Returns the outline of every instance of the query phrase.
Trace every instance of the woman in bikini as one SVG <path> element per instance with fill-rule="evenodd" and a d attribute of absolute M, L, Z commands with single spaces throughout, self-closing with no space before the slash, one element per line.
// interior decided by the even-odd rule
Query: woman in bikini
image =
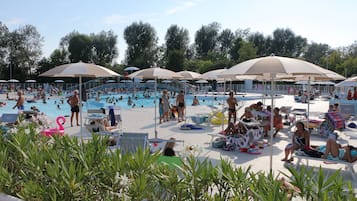
<path fill-rule="evenodd" d="M 308 132 L 305 128 L 305 126 L 303 122 L 297 122 L 296 125 L 297 130 L 295 132 L 292 138 L 292 143 L 288 144 L 285 149 L 285 157 L 281 160 L 284 161 L 290 162 L 294 160 L 293 159 L 292 155 L 296 149 L 297 150 L 300 149 L 304 147 L 310 147 L 310 137 Z M 290 159 L 288 159 L 289 154 L 291 155 Z"/>

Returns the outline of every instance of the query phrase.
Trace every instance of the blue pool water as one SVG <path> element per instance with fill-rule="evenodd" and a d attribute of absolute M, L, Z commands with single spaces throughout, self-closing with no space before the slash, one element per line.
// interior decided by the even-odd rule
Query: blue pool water
<path fill-rule="evenodd" d="M 58 116 L 63 116 L 71 114 L 70 110 L 70 106 L 67 104 L 66 99 L 63 99 L 63 105 L 60 99 L 48 99 L 47 103 L 43 103 L 42 100 L 32 103 L 25 102 L 25 110 L 30 110 L 34 106 L 51 118 L 54 118 Z M 83 106 L 83 111 L 87 111 L 87 108 L 91 109 L 92 108 L 98 109 L 98 105 L 102 105 L 105 109 L 110 106 L 118 106 L 123 109 L 127 109 L 132 108 L 132 106 L 128 106 L 127 101 L 130 95 L 104 95 L 100 97 L 100 104 L 91 104 L 96 101 L 93 99 L 89 99 Z M 229 96 L 212 96 L 196 95 L 201 105 L 216 105 L 222 103 Z M 132 98 L 133 104 L 135 104 L 135 108 L 146 107 L 154 107 L 154 97 L 145 98 L 140 94 L 137 99 Z M 3 113 L 16 113 L 18 109 L 11 109 L 16 103 L 16 101 L 6 101 L 6 105 L 0 108 L 0 115 Z M 240 96 L 235 96 L 239 101 L 250 100 L 260 100 L 262 96 L 246 96 L 238 95 Z M 186 104 L 191 105 L 194 95 L 185 95 Z M 170 103 L 175 105 L 175 98 L 170 98 Z M 118 100 L 120 96 L 124 97 L 122 100 Z"/>

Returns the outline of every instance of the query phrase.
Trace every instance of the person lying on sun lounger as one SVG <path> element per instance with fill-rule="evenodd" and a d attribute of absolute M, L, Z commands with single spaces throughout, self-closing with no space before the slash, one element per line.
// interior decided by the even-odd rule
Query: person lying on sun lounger
<path fill-rule="evenodd" d="M 335 141 L 336 140 L 331 138 L 327 140 L 325 149 L 322 158 L 333 160 L 343 160 L 349 162 L 353 162 L 357 160 L 357 148 L 349 145 L 345 146 L 343 146 Z"/>

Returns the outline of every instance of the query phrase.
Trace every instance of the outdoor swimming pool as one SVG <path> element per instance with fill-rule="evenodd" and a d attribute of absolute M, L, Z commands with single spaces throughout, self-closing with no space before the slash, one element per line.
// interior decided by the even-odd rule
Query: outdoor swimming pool
<path fill-rule="evenodd" d="M 88 101 L 83 103 L 83 111 L 87 111 L 87 109 L 97 109 L 99 105 L 106 108 L 110 106 L 118 106 L 123 109 L 128 109 L 132 108 L 135 103 L 135 108 L 148 107 L 154 107 L 154 97 L 144 98 L 142 94 L 137 94 L 137 99 L 131 95 L 127 94 L 117 94 L 115 95 L 105 95 L 101 96 L 99 104 L 93 99 L 89 99 Z M 63 104 L 60 98 L 55 99 L 51 98 L 44 103 L 40 100 L 30 103 L 25 101 L 25 110 L 30 110 L 34 106 L 51 118 L 55 118 L 58 116 L 65 116 L 71 114 L 70 110 L 70 106 L 66 103 L 67 98 L 63 98 Z M 196 95 L 201 105 L 216 105 L 220 104 L 225 101 L 228 96 L 217 95 L 213 96 L 203 95 Z M 5 101 L 6 105 L 0 108 L 0 115 L 3 113 L 16 113 L 18 109 L 11 109 L 17 102 L 13 100 L 8 100 L 10 101 Z M 251 100 L 261 100 L 261 95 L 251 95 L 247 96 L 241 95 L 234 96 L 240 101 Z M 185 95 L 186 104 L 191 105 L 194 95 Z M 129 95 L 132 99 L 133 104 L 131 107 L 127 104 Z M 175 98 L 170 98 L 170 103 L 175 105 Z M 122 100 L 119 100 L 121 96 L 122 96 Z"/>

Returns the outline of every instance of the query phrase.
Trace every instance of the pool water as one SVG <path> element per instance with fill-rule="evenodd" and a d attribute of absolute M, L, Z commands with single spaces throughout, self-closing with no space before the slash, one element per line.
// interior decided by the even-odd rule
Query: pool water
<path fill-rule="evenodd" d="M 92 109 L 98 109 L 98 105 L 100 105 L 106 108 L 110 106 L 118 106 L 124 109 L 132 108 L 135 103 L 135 108 L 139 108 L 144 107 L 144 108 L 151 107 L 149 108 L 155 107 L 154 98 L 155 97 L 145 98 L 141 95 L 137 95 L 137 99 L 131 95 L 125 94 L 126 95 L 119 94 L 115 95 L 104 95 L 100 97 L 100 104 L 92 104 L 96 100 L 90 99 L 85 103 L 83 105 L 83 111 L 87 111 L 87 108 Z M 34 106 L 51 118 L 55 118 L 58 116 L 66 116 L 71 114 L 70 107 L 67 103 L 65 98 L 62 103 L 61 99 L 56 99 L 50 98 L 44 104 L 41 99 L 36 102 L 30 103 L 25 101 L 25 110 L 30 110 Z M 216 105 L 220 104 L 227 99 L 228 96 L 213 96 L 197 95 L 200 105 Z M 0 115 L 3 113 L 15 113 L 19 110 L 11 108 L 17 103 L 13 100 L 8 100 L 10 101 L 5 101 L 6 105 L 0 108 Z M 261 95 L 251 96 L 241 96 L 235 96 L 239 101 L 252 100 L 261 100 Z M 186 104 L 191 105 L 194 97 L 193 95 L 186 95 L 185 98 Z M 176 105 L 176 99 L 173 97 L 169 98 L 170 104 Z M 130 107 L 127 103 L 129 95 L 132 97 L 132 104 Z M 122 96 L 122 100 L 118 99 Z"/>

